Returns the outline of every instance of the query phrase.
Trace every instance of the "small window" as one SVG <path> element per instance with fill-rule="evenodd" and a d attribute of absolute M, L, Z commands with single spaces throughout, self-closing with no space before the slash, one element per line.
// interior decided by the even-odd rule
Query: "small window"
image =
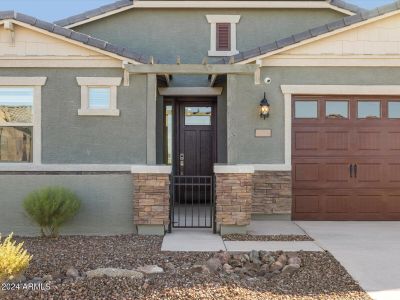
<path fill-rule="evenodd" d="M 103 87 L 89 87 L 89 97 L 88 108 L 91 109 L 109 109 L 110 107 L 111 93 L 111 88 Z"/>
<path fill-rule="evenodd" d="M 295 118 L 302 119 L 309 119 L 318 118 L 318 102 L 316 101 L 296 101 L 295 104 Z"/>
<path fill-rule="evenodd" d="M 173 137 L 173 106 L 170 104 L 166 104 L 164 110 L 164 118 L 165 122 L 164 127 L 164 164 L 169 165 L 173 164 L 172 163 Z"/>
<path fill-rule="evenodd" d="M 217 42 L 216 40 L 217 46 L 217 51 L 230 51 L 231 49 L 230 34 L 231 36 L 231 24 L 229 23 L 217 23 L 216 26 Z"/>
<path fill-rule="evenodd" d="M 119 116 L 120 112 L 117 106 L 117 87 L 121 84 L 122 78 L 120 77 L 77 77 L 77 82 L 81 89 L 81 107 L 78 111 L 78 116 Z"/>
<path fill-rule="evenodd" d="M 348 101 L 326 101 L 326 117 L 332 119 L 347 119 L 348 117 L 348 113 L 349 109 L 348 105 Z"/>
<path fill-rule="evenodd" d="M 400 117 L 400 101 L 389 101 L 388 104 L 388 118 L 395 119 L 399 119 Z"/>
<path fill-rule="evenodd" d="M 212 108 L 210 107 L 185 107 L 185 125 L 194 125 L 207 126 L 211 125 L 211 114 Z"/>
<path fill-rule="evenodd" d="M 380 118 L 381 116 L 380 105 L 380 101 L 358 101 L 358 118 L 361 119 L 373 119 Z"/>

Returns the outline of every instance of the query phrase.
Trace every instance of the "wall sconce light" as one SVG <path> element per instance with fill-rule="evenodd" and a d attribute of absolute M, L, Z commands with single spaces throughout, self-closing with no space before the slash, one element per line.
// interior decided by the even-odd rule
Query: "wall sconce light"
<path fill-rule="evenodd" d="M 264 91 L 264 97 L 260 102 L 260 118 L 263 118 L 264 120 L 269 117 L 270 111 L 270 105 L 267 99 L 266 98 L 266 94 Z"/>

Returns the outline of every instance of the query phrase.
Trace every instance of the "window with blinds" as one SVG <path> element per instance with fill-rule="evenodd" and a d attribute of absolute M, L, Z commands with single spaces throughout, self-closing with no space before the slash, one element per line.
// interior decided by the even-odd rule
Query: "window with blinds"
<path fill-rule="evenodd" d="M 91 109 L 109 109 L 110 107 L 111 93 L 111 88 L 103 87 L 89 87 L 89 95 L 88 108 Z"/>
<path fill-rule="evenodd" d="M 230 51 L 231 49 L 231 36 L 230 38 L 231 32 L 231 24 L 229 23 L 217 23 L 216 26 L 216 37 L 217 41 L 216 45 L 217 51 Z"/>

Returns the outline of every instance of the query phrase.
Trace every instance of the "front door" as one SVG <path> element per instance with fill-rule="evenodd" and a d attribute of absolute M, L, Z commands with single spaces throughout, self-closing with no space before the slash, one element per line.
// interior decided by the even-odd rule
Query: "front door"
<path fill-rule="evenodd" d="M 212 228 L 214 224 L 214 215 L 213 166 L 216 161 L 216 106 L 213 99 L 186 99 L 179 101 L 175 101 L 175 147 L 174 174 L 172 179 L 171 212 L 171 225 L 175 228 Z"/>
<path fill-rule="evenodd" d="M 213 173 L 213 165 L 215 162 L 216 151 L 215 150 L 215 131 L 216 127 L 215 120 L 215 104 L 212 102 L 181 102 L 178 104 L 179 114 L 178 127 L 177 156 L 178 154 L 176 169 L 178 175 L 195 176 L 211 176 Z"/>

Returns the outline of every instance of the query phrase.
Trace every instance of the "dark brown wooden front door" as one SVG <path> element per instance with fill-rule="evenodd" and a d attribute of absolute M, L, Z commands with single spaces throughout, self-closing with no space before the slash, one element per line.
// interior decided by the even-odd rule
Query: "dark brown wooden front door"
<path fill-rule="evenodd" d="M 216 107 L 214 102 L 197 99 L 190 101 L 177 101 L 177 108 L 178 115 L 177 126 L 177 149 L 176 154 L 177 156 L 175 168 L 178 175 L 193 176 L 211 176 L 213 173 L 213 166 L 216 161 Z"/>
<path fill-rule="evenodd" d="M 348 97 L 313 96 L 307 97 L 302 97 L 293 98 L 293 131 L 292 135 L 293 193 L 293 218 L 299 220 L 400 220 L 400 97 L 390 98 L 381 96 L 361 97 L 354 96 Z"/>

